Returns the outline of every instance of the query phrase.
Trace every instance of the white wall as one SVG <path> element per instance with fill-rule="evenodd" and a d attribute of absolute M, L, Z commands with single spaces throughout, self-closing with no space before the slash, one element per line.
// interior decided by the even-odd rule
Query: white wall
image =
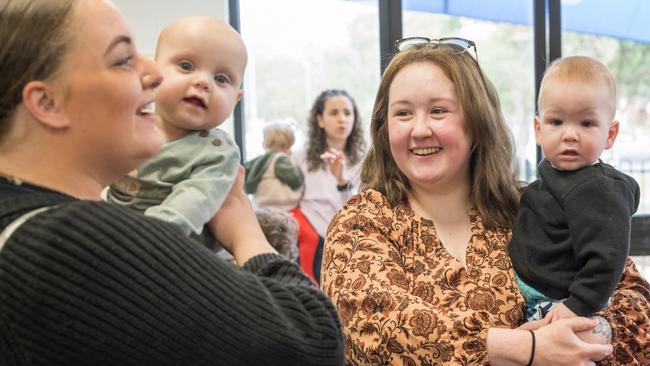
<path fill-rule="evenodd" d="M 174 20 L 182 16 L 199 15 L 206 15 L 215 16 L 228 21 L 228 5 L 226 0 L 112 0 L 124 14 L 132 28 L 134 34 L 136 45 L 139 51 L 148 56 L 153 56 L 158 35 L 163 28 Z"/>

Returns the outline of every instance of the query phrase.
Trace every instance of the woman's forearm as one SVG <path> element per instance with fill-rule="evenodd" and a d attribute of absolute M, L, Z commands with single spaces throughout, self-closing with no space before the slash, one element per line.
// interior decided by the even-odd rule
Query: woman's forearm
<path fill-rule="evenodd" d="M 487 347 L 488 357 L 491 365 L 499 366 L 522 365 L 526 365 L 529 361 L 532 350 L 532 336 L 529 331 L 523 330 L 508 329 L 502 328 L 489 328 L 487 338 Z"/>
<path fill-rule="evenodd" d="M 539 328 L 534 331 L 535 342 L 534 357 L 532 365 L 541 365 L 545 366 L 583 364 L 592 360 L 601 360 L 612 352 L 612 345 L 586 343 L 579 339 L 576 333 L 592 329 L 597 325 L 596 321 L 587 318 L 575 317 L 576 318 L 563 319 Z M 488 330 L 487 341 L 488 357 L 492 365 L 528 365 L 533 353 L 533 337 L 529 330 L 492 328 Z"/>

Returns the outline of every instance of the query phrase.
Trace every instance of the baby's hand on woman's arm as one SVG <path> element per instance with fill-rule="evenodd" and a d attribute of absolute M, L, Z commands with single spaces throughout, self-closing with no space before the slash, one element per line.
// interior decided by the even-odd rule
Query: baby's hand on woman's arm
<path fill-rule="evenodd" d="M 577 314 L 576 314 L 563 304 L 559 303 L 551 308 L 551 309 L 543 319 L 547 321 L 547 323 L 551 323 L 561 319 L 565 319 L 570 318 L 577 317 Z"/>

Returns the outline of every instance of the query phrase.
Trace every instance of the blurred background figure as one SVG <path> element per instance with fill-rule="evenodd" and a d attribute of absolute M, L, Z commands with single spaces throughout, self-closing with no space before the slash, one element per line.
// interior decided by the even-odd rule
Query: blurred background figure
<path fill-rule="evenodd" d="M 359 187 L 361 162 L 364 155 L 365 145 L 358 108 L 354 100 L 345 90 L 330 89 L 322 92 L 316 99 L 310 111 L 308 122 L 308 140 L 304 149 L 291 157 L 301 169 L 305 177 L 305 191 L 299 205 L 300 210 L 293 212 L 299 224 L 298 238 L 301 268 L 318 283 L 320 279 L 321 260 L 325 234 L 331 219 L 350 197 L 357 193 Z"/>
<path fill-rule="evenodd" d="M 265 236 L 268 241 L 276 250 L 280 254 L 286 257 L 294 263 L 298 263 L 298 248 L 297 243 L 298 227 L 298 223 L 290 213 L 271 207 L 259 208 L 255 211 L 260 225 Z"/>
<path fill-rule="evenodd" d="M 245 193 L 253 195 L 253 201 L 257 207 L 274 207 L 285 211 L 289 211 L 297 207 L 304 190 L 304 177 L 301 169 L 290 160 L 291 148 L 295 142 L 295 138 L 292 127 L 288 123 L 276 122 L 266 126 L 263 131 L 264 139 L 263 143 L 266 153 L 246 163 Z"/>

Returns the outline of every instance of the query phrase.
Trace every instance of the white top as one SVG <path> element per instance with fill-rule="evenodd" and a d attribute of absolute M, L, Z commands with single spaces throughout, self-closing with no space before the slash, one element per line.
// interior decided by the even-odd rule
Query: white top
<path fill-rule="evenodd" d="M 306 159 L 306 150 L 302 150 L 292 155 L 292 160 L 302 169 L 304 176 L 304 194 L 300 203 L 300 209 L 310 222 L 320 236 L 325 238 L 327 229 L 331 220 L 338 210 L 341 209 L 348 199 L 355 195 L 358 191 L 360 182 L 361 161 L 355 165 L 351 166 L 346 163 L 343 174 L 352 184 L 352 188 L 342 192 L 338 191 L 336 178 L 331 173 L 327 167 L 322 168 L 314 171 L 308 171 L 308 167 Z"/>

